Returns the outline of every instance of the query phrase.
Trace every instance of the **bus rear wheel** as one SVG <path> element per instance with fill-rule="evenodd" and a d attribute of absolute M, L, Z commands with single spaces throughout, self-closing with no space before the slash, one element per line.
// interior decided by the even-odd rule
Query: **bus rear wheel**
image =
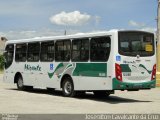
<path fill-rule="evenodd" d="M 64 96 L 67 97 L 74 97 L 75 95 L 74 86 L 72 81 L 71 78 L 64 78 L 64 80 L 62 84 L 62 91 Z"/>
<path fill-rule="evenodd" d="M 23 80 L 21 76 L 20 75 L 17 79 L 17 86 L 18 90 L 24 90 L 25 88 L 24 83 L 23 85 Z"/>

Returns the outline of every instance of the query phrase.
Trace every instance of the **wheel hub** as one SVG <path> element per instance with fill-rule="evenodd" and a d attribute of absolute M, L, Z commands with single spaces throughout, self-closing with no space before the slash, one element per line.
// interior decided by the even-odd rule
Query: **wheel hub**
<path fill-rule="evenodd" d="M 72 86 L 70 82 L 66 82 L 64 86 L 65 93 L 70 94 L 72 90 Z"/>
<path fill-rule="evenodd" d="M 23 87 L 23 83 L 22 79 L 19 79 L 18 81 L 18 85 L 19 87 Z"/>

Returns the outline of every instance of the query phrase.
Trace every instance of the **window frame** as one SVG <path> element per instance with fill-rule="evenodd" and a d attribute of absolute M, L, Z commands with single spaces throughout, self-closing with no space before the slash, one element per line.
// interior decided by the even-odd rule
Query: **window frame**
<path fill-rule="evenodd" d="M 72 62 L 86 62 L 90 60 L 90 38 L 75 38 L 77 39 L 72 39 L 71 53 L 71 58 Z M 74 46 L 73 42 L 77 42 L 80 41 L 80 49 L 78 50 L 73 50 L 73 44 Z M 79 50 L 80 53 L 79 59 L 80 58 L 79 60 L 74 60 L 73 57 L 73 52 L 76 51 L 78 52 Z M 88 59 L 84 60 L 80 59 L 82 58 L 82 54 L 81 53 L 85 51 L 85 52 L 88 51 L 88 55 Z M 82 45 L 84 45 L 83 41 L 87 41 L 88 43 L 88 50 L 87 49 L 83 50 L 81 49 L 82 47 Z"/>
<path fill-rule="evenodd" d="M 62 40 L 57 40 L 55 43 L 55 61 L 58 62 L 69 62 L 71 59 L 71 39 L 66 39 Z M 64 50 L 64 43 L 68 41 L 69 42 L 70 50 Z M 65 55 L 64 57 L 64 52 L 66 51 L 69 51 L 69 59 L 67 60 L 64 59 Z M 57 43 L 59 43 L 62 42 L 63 46 L 62 44 L 63 48 L 62 46 L 63 50 L 58 50 L 57 45 Z M 57 59 L 57 54 L 59 54 L 59 52 L 63 52 L 60 54 L 63 54 L 63 58 L 62 56 L 63 59 L 61 60 Z"/>
<path fill-rule="evenodd" d="M 40 50 L 41 46 L 40 42 L 29 42 L 27 45 L 27 62 L 39 62 L 40 61 Z M 30 52 L 29 51 L 29 44 L 37 44 L 35 43 L 39 44 L 39 51 L 38 49 L 39 52 L 32 52 L 34 51 Z M 36 60 L 31 59 L 33 60 L 29 60 L 29 55 L 31 52 L 34 57 L 33 53 L 34 54 L 38 54 L 38 59 Z"/>
<path fill-rule="evenodd" d="M 107 62 L 108 61 L 111 53 L 111 36 L 96 36 L 96 37 L 91 37 L 91 39 L 90 39 L 90 60 L 91 62 Z M 109 51 L 105 53 L 108 53 L 105 60 L 93 60 L 91 56 L 92 56 L 92 41 L 93 39 L 98 39 L 98 38 L 106 38 L 106 41 L 109 41 L 107 43 L 109 43 Z M 96 51 L 101 51 L 96 49 Z M 106 50 L 108 49 L 106 48 Z M 105 51 L 103 50 L 103 51 Z M 109 52 L 109 53 L 108 53 Z"/>
<path fill-rule="evenodd" d="M 148 57 L 156 55 L 155 54 L 155 45 L 154 34 L 153 33 L 138 31 L 119 31 L 118 34 L 118 53 L 121 55 L 125 56 L 136 57 L 138 55 L 142 57 Z M 124 51 L 126 52 L 122 51 L 121 44 L 122 40 L 121 42 L 121 36 L 125 34 L 127 36 L 129 34 L 134 35 L 138 35 L 136 36 L 141 35 L 143 35 L 143 37 L 146 36 L 148 36 L 152 38 L 152 40 L 153 52 L 148 54 L 146 51 L 146 53 L 142 52 L 144 53 L 140 52 L 142 53 L 135 51 L 131 51 L 133 50 L 132 47 L 133 49 L 132 42 L 137 40 L 128 40 L 129 46 L 130 46 L 128 52 Z"/>
<path fill-rule="evenodd" d="M 42 43 L 41 41 L 40 50 L 40 61 L 43 62 L 53 62 L 55 59 L 55 42 L 53 41 L 43 41 Z M 44 44 L 47 43 L 49 44 L 49 43 L 53 43 L 54 46 L 52 47 L 54 47 L 52 52 L 48 52 L 48 51 L 46 52 L 43 53 L 47 53 L 47 57 L 48 55 L 48 53 L 52 54 L 53 56 L 52 55 L 52 60 L 42 60 L 42 52 L 43 54 L 42 50 L 42 46 L 44 42 Z M 49 47 L 48 45 L 47 47 Z M 50 45 L 51 45 L 52 44 L 50 44 Z"/>
<path fill-rule="evenodd" d="M 27 50 L 28 46 L 27 43 L 19 43 L 15 45 L 15 62 L 26 62 L 27 60 Z M 17 54 L 17 45 L 25 45 L 26 47 L 25 52 L 18 52 L 19 55 L 20 53 L 23 54 L 25 53 L 25 60 L 24 61 L 20 60 L 17 60 L 16 56 Z"/>
<path fill-rule="evenodd" d="M 5 48 L 5 58 L 6 60 L 5 65 L 5 69 L 8 69 L 12 64 L 14 60 L 15 46 L 14 44 L 7 44 Z M 6 55 L 8 58 L 8 51 L 12 51 L 13 52 L 12 55 L 12 61 L 7 62 Z M 8 46 L 11 45 L 13 46 L 13 50 L 7 50 L 7 46 Z M 8 63 L 10 64 L 7 64 Z"/>

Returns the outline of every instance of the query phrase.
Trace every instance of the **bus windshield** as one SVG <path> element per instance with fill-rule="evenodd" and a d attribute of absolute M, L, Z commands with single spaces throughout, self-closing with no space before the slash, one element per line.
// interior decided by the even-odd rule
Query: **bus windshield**
<path fill-rule="evenodd" d="M 119 44 L 118 42 L 119 46 L 119 54 L 127 56 L 136 56 L 138 55 L 142 57 L 155 55 L 154 54 L 154 35 L 152 33 L 140 32 L 119 32 Z"/>

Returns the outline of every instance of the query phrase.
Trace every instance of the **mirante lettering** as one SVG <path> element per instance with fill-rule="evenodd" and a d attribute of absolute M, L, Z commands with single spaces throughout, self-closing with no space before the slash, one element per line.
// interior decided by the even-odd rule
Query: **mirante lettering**
<path fill-rule="evenodd" d="M 24 69 L 30 71 L 41 71 L 41 67 L 39 65 L 35 66 L 30 66 L 32 65 L 25 64 Z"/>
<path fill-rule="evenodd" d="M 127 64 L 131 64 L 129 63 L 134 64 L 137 62 L 133 61 L 128 61 L 124 60 L 123 63 Z"/>

